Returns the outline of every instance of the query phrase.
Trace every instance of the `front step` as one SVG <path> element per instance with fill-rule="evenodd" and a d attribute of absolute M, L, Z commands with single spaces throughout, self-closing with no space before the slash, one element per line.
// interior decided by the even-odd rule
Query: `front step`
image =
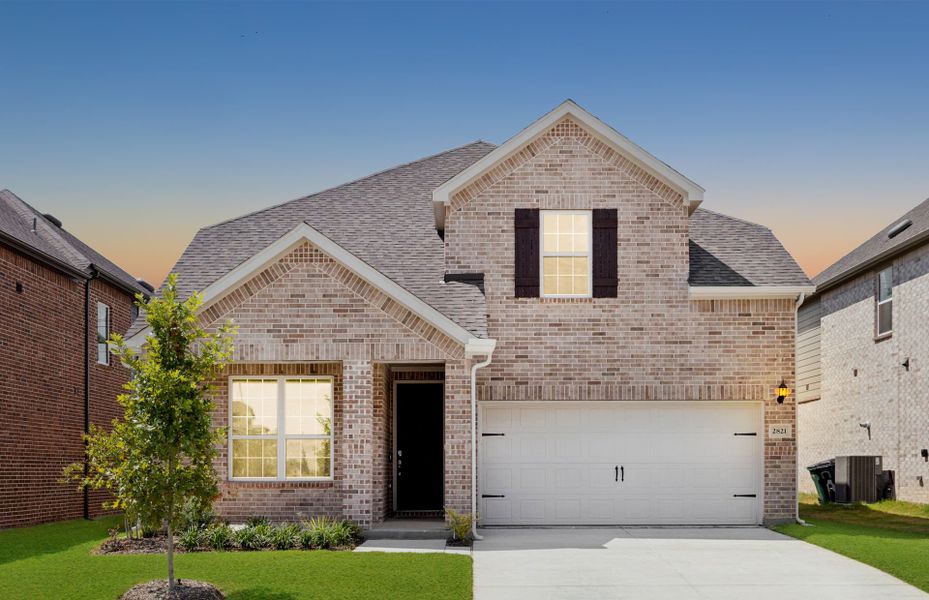
<path fill-rule="evenodd" d="M 376 524 L 362 531 L 362 536 L 367 540 L 397 539 L 404 540 L 419 540 L 446 539 L 451 535 L 444 520 L 438 519 L 389 519 L 381 523 Z"/>

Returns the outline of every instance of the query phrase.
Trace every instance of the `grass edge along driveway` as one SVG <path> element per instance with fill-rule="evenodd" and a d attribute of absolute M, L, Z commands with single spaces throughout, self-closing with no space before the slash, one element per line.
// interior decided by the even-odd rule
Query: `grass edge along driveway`
<path fill-rule="evenodd" d="M 357 599 L 381 598 L 462 600 L 472 598 L 472 569 L 470 556 L 444 554 L 358 553 L 322 551 L 267 551 L 263 552 L 218 552 L 179 554 L 176 558 L 177 577 L 210 581 L 223 590 L 229 600 L 287 600 L 324 598 Z M 96 600 L 115 599 L 135 583 L 165 577 L 166 561 L 164 555 L 115 555 L 97 556 L 90 554 L 106 537 L 107 529 L 116 525 L 118 519 L 108 518 L 98 521 L 79 520 L 0 531 L 0 598 L 54 598 L 64 600 Z"/>
<path fill-rule="evenodd" d="M 775 527 L 777 531 L 867 564 L 896 577 L 924 591 L 929 592 L 929 506 L 897 501 L 885 501 L 870 505 L 841 506 L 837 505 L 820 506 L 812 495 L 802 495 L 800 501 L 800 515 L 810 526 L 792 524 Z"/>

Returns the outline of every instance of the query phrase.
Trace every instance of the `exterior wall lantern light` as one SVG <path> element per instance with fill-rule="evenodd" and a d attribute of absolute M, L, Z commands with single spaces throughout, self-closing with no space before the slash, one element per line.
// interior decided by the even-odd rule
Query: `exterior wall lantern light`
<path fill-rule="evenodd" d="M 777 388 L 777 403 L 782 404 L 791 391 L 783 379 Z"/>

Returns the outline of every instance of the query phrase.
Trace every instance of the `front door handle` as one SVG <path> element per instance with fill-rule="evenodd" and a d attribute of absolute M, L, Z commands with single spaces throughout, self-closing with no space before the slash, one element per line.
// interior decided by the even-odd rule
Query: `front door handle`
<path fill-rule="evenodd" d="M 622 465 L 620 468 L 620 481 L 623 482 L 624 482 L 624 468 Z"/>
<path fill-rule="evenodd" d="M 617 465 L 615 468 L 615 481 L 618 482 L 619 480 L 619 468 Z"/>

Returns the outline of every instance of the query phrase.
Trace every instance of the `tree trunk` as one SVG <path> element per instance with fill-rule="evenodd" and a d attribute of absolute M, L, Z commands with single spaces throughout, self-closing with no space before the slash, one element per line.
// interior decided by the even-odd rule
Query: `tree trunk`
<path fill-rule="evenodd" d="M 167 552 L 168 578 L 169 590 L 173 592 L 175 588 L 174 565 L 174 548 L 173 531 L 170 517 L 167 522 Z"/>

